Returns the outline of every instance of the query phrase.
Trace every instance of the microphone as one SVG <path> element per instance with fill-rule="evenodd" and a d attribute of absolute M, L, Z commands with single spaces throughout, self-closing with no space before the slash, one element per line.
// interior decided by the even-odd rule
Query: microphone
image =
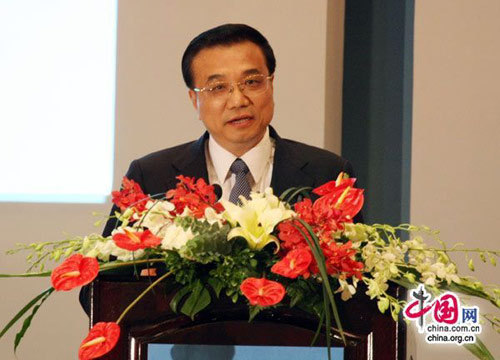
<path fill-rule="evenodd" d="M 222 198 L 222 187 L 218 184 L 212 184 L 213 188 L 214 188 L 214 192 L 217 198 L 217 202 L 218 201 Z"/>

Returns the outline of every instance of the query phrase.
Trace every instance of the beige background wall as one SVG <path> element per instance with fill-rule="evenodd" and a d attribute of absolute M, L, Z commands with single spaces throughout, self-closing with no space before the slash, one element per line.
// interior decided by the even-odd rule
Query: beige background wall
<path fill-rule="evenodd" d="M 500 213 L 498 209 L 500 202 L 499 184 L 500 180 L 500 40 L 500 2 L 496 0 L 471 1 L 467 0 L 417 0 L 415 11 L 414 84 L 413 117 L 411 207 L 411 223 L 425 224 L 441 230 L 442 239 L 449 243 L 464 242 L 470 246 L 500 250 L 500 237 L 497 230 L 500 223 Z M 461 349 L 425 344 L 421 336 L 417 336 L 418 344 L 417 359 L 438 359 L 443 358 L 466 359 L 473 358 Z M 500 268 L 483 264 L 476 258 L 476 275 L 488 283 L 500 283 Z M 489 345 L 496 343 L 492 348 L 496 358 L 500 358 L 499 336 L 487 330 L 486 339 Z M 489 311 L 493 309 L 481 303 L 479 309 Z M 462 270 L 466 271 L 465 261 L 458 261 Z M 463 260 L 463 255 L 456 255 L 456 260 Z"/>
<path fill-rule="evenodd" d="M 150 0 L 146 2 L 124 0 L 119 4 L 116 127 L 115 188 L 132 160 L 149 152 L 198 138 L 203 129 L 194 112 L 181 77 L 180 62 L 182 54 L 189 41 L 200 32 L 223 23 L 232 22 L 248 23 L 264 33 L 274 48 L 277 58 L 277 68 L 274 88 L 276 108 L 273 124 L 283 137 L 288 137 L 322 147 L 327 142 L 330 149 L 340 149 L 340 107 L 331 106 L 332 102 L 326 100 L 325 93 L 337 98 L 333 103 L 340 105 L 341 69 L 327 71 L 327 40 L 334 48 L 336 56 L 328 58 L 336 67 L 341 66 L 342 54 L 342 37 L 327 35 L 326 27 L 342 29 L 342 1 L 328 1 L 284 0 L 276 1 L 256 0 L 249 2 L 222 0 L 203 1 L 183 0 Z M 64 231 L 74 236 L 101 230 L 93 228 L 92 211 L 108 212 L 109 204 L 101 205 L 14 204 L 0 203 L 0 227 L 2 231 L 0 246 L 0 272 L 23 272 L 23 256 L 9 257 L 3 255 L 4 250 L 12 248 L 16 242 L 50 241 L 64 238 Z M 19 350 L 18 355 L 19 360 L 62 359 L 74 359 L 80 342 L 87 332 L 87 320 L 77 301 L 77 291 L 53 296 L 44 304 Z M 4 324 L 30 299 L 48 286 L 48 280 L 2 279 L 0 324 Z M 0 341 L 0 359 L 15 359 L 12 351 L 13 333 Z M 332 130 L 327 137 L 324 130 L 327 125 Z M 326 103 L 331 105 L 326 111 Z"/>

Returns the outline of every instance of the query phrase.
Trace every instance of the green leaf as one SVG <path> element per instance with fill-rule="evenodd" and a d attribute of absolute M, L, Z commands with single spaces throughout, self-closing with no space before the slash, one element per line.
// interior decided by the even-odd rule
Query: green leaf
<path fill-rule="evenodd" d="M 191 285 L 187 285 L 179 290 L 178 291 L 172 299 L 169 304 L 171 309 L 174 313 L 177 313 L 178 304 L 182 301 L 182 298 L 186 295 L 192 290 L 192 286 Z"/>
<path fill-rule="evenodd" d="M 255 317 L 255 316 L 263 310 L 263 307 L 259 306 L 249 306 L 249 322 L 251 322 Z"/>
<path fill-rule="evenodd" d="M 4 327 L 0 333 L 0 338 L 2 338 L 5 333 L 18 321 L 21 317 L 41 299 L 48 294 L 52 293 L 55 290 L 51 287 L 40 294 L 38 295 L 33 299 L 16 314 L 8 324 Z"/>
<path fill-rule="evenodd" d="M 208 281 L 209 284 L 213 289 L 217 298 L 221 297 L 220 296 L 220 293 L 224 286 L 224 285 L 220 280 L 213 278 L 209 278 Z"/>
<path fill-rule="evenodd" d="M 190 296 L 189 296 L 181 309 L 182 313 L 188 316 L 193 320 L 195 315 L 209 305 L 211 301 L 210 293 L 199 280 L 195 284 L 192 292 Z"/>
<path fill-rule="evenodd" d="M 494 360 L 494 358 L 492 355 L 477 335 L 476 337 L 476 342 L 473 344 L 464 344 L 463 346 L 474 355 L 479 359 L 484 360 Z"/>
<path fill-rule="evenodd" d="M 294 292 L 294 294 L 295 295 L 291 296 L 290 303 L 290 307 L 293 307 L 303 299 L 303 294 L 304 293 L 296 291 L 298 292 Z"/>
<path fill-rule="evenodd" d="M 54 288 L 49 288 L 45 293 L 41 299 L 40 303 L 34 306 L 32 311 L 30 315 L 24 320 L 23 325 L 20 331 L 16 334 L 14 342 L 14 352 L 15 354 L 18 346 L 19 346 L 20 342 L 31 324 L 31 322 L 34 317 L 41 306 L 54 290 Z"/>

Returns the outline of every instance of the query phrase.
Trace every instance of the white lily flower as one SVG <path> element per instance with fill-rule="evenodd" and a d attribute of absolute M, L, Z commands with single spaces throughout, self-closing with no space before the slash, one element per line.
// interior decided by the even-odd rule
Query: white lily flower
<path fill-rule="evenodd" d="M 271 235 L 276 225 L 281 221 L 292 217 L 295 213 L 286 207 L 284 203 L 280 201 L 278 197 L 274 195 L 271 188 L 268 188 L 263 194 L 259 193 L 251 193 L 251 200 L 242 199 L 242 205 L 238 206 L 228 201 L 222 200 L 221 202 L 225 209 L 223 215 L 234 228 L 228 233 L 228 239 L 239 236 L 245 238 L 250 248 L 260 250 L 266 245 L 271 242 L 279 243 L 275 236 Z"/>
<path fill-rule="evenodd" d="M 167 227 L 161 244 L 161 248 L 168 250 L 178 250 L 182 248 L 190 239 L 194 238 L 194 234 L 192 233 L 191 229 L 185 230 L 180 226 L 173 223 Z"/>

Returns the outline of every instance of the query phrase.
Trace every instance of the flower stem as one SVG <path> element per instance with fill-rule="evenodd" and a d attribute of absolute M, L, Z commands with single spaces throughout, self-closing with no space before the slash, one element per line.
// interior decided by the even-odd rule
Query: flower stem
<path fill-rule="evenodd" d="M 173 273 L 170 271 L 163 275 L 154 282 L 139 295 L 122 313 L 116 322 L 118 325 L 124 317 L 148 292 L 158 284 Z"/>
<path fill-rule="evenodd" d="M 146 259 L 144 260 L 138 260 L 125 262 L 115 263 L 110 263 L 102 264 L 100 267 L 100 271 L 106 271 L 115 269 L 120 267 L 129 266 L 134 264 L 149 263 L 160 262 L 164 262 L 164 259 Z"/>

